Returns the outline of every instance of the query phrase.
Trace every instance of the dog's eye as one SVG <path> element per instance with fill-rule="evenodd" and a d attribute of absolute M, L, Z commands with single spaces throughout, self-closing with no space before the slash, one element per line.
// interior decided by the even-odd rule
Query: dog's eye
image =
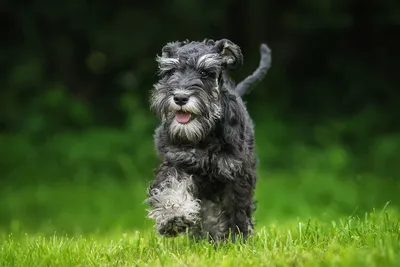
<path fill-rule="evenodd" d="M 208 71 L 202 70 L 204 71 L 200 71 L 202 72 L 200 73 L 203 78 L 211 78 L 215 77 L 215 73 L 210 71 Z"/>
<path fill-rule="evenodd" d="M 208 76 L 208 72 L 204 71 L 201 71 L 201 76 L 203 77 L 207 77 Z"/>

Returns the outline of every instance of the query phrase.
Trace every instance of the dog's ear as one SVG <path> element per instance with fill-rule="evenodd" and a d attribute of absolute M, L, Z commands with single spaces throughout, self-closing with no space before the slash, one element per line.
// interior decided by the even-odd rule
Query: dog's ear
<path fill-rule="evenodd" d="M 240 68 L 242 66 L 243 62 L 243 56 L 240 47 L 231 41 L 227 39 L 221 39 L 215 43 L 215 48 L 216 52 L 220 54 L 223 60 L 223 62 L 224 66 L 228 68 L 230 70 L 236 70 Z"/>
<path fill-rule="evenodd" d="M 164 46 L 163 47 L 161 51 L 162 52 L 161 57 L 157 55 L 156 60 L 158 63 L 160 71 L 158 72 L 162 75 L 173 69 L 179 64 L 179 60 L 176 57 L 176 53 L 178 52 L 179 48 L 188 43 L 190 41 L 186 40 L 182 42 L 178 41 L 173 42 L 169 42 Z"/>
<path fill-rule="evenodd" d="M 167 58 L 169 58 L 174 57 L 174 56 L 180 47 L 184 46 L 184 45 L 189 43 L 189 40 L 186 40 L 182 41 L 168 42 L 162 49 L 162 57 Z"/>
<path fill-rule="evenodd" d="M 228 91 L 224 91 L 221 99 L 222 103 L 223 110 L 222 125 L 223 139 L 225 144 L 239 149 L 240 150 L 243 145 L 244 139 L 244 117 L 241 115 L 236 95 L 232 94 Z"/>
<path fill-rule="evenodd" d="M 162 53 L 161 57 L 166 58 L 170 58 L 174 56 L 179 48 L 179 47 L 183 46 L 181 44 L 181 42 L 169 42 L 161 49 Z"/>

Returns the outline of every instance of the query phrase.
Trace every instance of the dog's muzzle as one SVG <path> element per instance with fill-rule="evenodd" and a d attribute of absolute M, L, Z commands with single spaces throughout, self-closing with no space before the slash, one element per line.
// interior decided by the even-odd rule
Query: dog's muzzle
<path fill-rule="evenodd" d="M 200 111 L 198 99 L 185 90 L 177 90 L 172 97 L 170 104 L 170 109 L 175 115 L 175 121 L 180 124 L 186 124 L 193 120 L 196 114 L 198 115 Z"/>
<path fill-rule="evenodd" d="M 190 112 L 186 112 L 182 110 L 178 110 L 175 114 L 175 118 L 178 123 L 184 124 L 189 122 L 191 118 L 191 114 Z M 175 104 L 182 107 L 187 104 L 189 100 L 189 96 L 186 94 L 178 93 L 173 96 L 173 99 L 175 103 Z"/>

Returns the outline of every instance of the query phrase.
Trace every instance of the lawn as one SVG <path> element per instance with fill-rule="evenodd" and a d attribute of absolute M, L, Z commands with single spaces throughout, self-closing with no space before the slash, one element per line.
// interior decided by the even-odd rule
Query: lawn
<path fill-rule="evenodd" d="M 398 266 L 400 259 L 400 226 L 398 222 L 399 215 L 384 211 L 368 213 L 362 218 L 345 218 L 329 222 L 323 222 L 316 220 L 287 222 L 277 225 L 270 225 L 261 227 L 256 236 L 250 239 L 247 244 L 229 244 L 214 248 L 211 244 L 202 243 L 194 244 L 184 237 L 166 240 L 155 236 L 151 231 L 136 231 L 103 235 L 99 234 L 86 236 L 70 237 L 62 235 L 56 235 L 46 237 L 35 234 L 2 235 L 1 240 L 0 265 L 5 266 Z"/>
<path fill-rule="evenodd" d="M 382 181 L 374 178 L 338 179 L 331 175 L 308 172 L 293 174 L 283 173 L 263 174 L 258 185 L 256 196 L 259 202 L 259 207 L 255 215 L 258 222 L 256 235 L 245 244 L 229 244 L 219 247 L 204 243 L 192 243 L 184 236 L 174 239 L 164 239 L 155 235 L 151 222 L 145 218 L 145 183 L 120 183 L 100 180 L 90 183 L 61 183 L 49 185 L 7 186 L 0 189 L 2 200 L 0 207 L 0 266 L 400 266 L 400 238 L 399 185 L 391 181 Z"/>

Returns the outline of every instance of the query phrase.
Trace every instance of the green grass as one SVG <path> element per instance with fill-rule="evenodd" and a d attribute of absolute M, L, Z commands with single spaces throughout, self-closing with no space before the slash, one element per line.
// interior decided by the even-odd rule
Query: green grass
<path fill-rule="evenodd" d="M 82 237 L 70 237 L 59 235 L 46 237 L 39 235 L 1 235 L 0 266 L 7 266 L 397 266 L 400 262 L 400 232 L 399 217 L 398 213 L 385 211 L 379 212 L 373 212 L 361 218 L 352 217 L 329 222 L 322 222 L 317 220 L 301 221 L 266 226 L 259 229 L 256 235 L 245 244 L 229 244 L 215 248 L 211 245 L 204 242 L 193 243 L 183 236 L 175 239 L 165 239 L 155 236 L 152 232 L 140 231 L 103 235 L 99 234 Z"/>
<path fill-rule="evenodd" d="M 246 244 L 230 244 L 217 248 L 205 243 L 192 244 L 184 237 L 173 239 L 164 239 L 155 235 L 152 223 L 145 218 L 147 206 L 143 203 L 146 183 L 120 182 L 100 179 L 96 181 L 44 184 L 19 186 L 15 184 L 0 188 L 1 199 L 0 206 L 0 266 L 278 266 L 400 266 L 400 210 L 399 183 L 377 179 L 373 177 L 341 177 L 328 173 L 299 170 L 295 173 L 263 173 L 258 184 L 256 195 L 259 205 L 255 216 L 258 222 L 256 235 Z"/>

